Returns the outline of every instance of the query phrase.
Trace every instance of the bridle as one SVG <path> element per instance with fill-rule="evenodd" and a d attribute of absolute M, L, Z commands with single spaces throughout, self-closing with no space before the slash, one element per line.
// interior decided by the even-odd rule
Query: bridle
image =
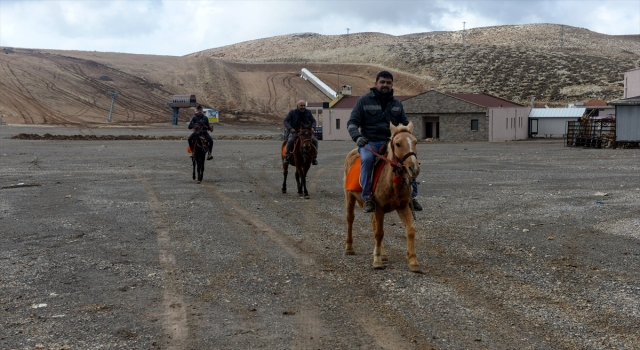
<path fill-rule="evenodd" d="M 298 138 L 301 149 L 301 153 L 303 157 L 303 158 L 306 162 L 307 153 L 312 146 L 313 134 L 310 128 L 301 128 L 298 132 Z M 305 137 L 304 138 L 302 137 L 303 133 L 305 133 Z"/>
<path fill-rule="evenodd" d="M 401 130 L 392 135 L 389 139 L 391 146 L 392 160 L 374 150 L 373 147 L 367 149 L 377 157 L 388 163 L 392 168 L 394 175 L 393 182 L 398 184 L 402 182 L 406 185 L 408 190 L 411 192 L 411 180 L 404 174 L 408 175 L 407 167 L 404 165 L 404 161 L 411 156 L 415 156 L 417 160 L 417 154 L 414 152 L 409 152 L 401 157 L 397 157 L 395 153 L 395 145 L 394 138 L 401 133 L 412 133 L 407 130 Z M 414 220 L 416 219 L 415 210 L 413 205 L 413 201 L 409 200 L 409 205 Z"/>
<path fill-rule="evenodd" d="M 407 172 L 406 167 L 403 163 L 408 158 L 411 156 L 415 156 L 417 159 L 417 154 L 414 152 L 407 152 L 404 156 L 400 157 L 396 156 L 395 151 L 395 145 L 394 138 L 398 135 L 402 133 L 412 133 L 406 130 L 402 130 L 397 132 L 389 138 L 391 146 L 392 159 L 390 159 L 381 154 L 377 152 L 372 148 L 367 150 L 372 152 L 375 156 L 383 160 L 389 164 L 393 169 L 395 174 L 399 175 L 404 172 Z"/>

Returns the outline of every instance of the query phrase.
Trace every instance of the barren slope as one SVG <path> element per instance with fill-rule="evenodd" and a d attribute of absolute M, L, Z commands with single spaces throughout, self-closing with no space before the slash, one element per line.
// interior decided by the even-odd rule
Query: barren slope
<path fill-rule="evenodd" d="M 330 100 L 298 75 L 305 66 L 336 90 L 343 84 L 352 85 L 355 96 L 365 93 L 372 84 L 377 70 L 388 69 L 396 74 L 396 95 L 414 95 L 431 88 L 451 92 L 486 92 L 525 104 L 535 95 L 537 103 L 561 106 L 569 102 L 593 99 L 609 100 L 621 97 L 623 72 L 640 65 L 640 41 L 638 36 L 609 36 L 574 27 L 545 24 L 474 28 L 463 32 L 420 33 L 397 37 L 378 33 L 362 33 L 334 36 L 305 33 L 266 38 L 203 51 L 182 57 L 93 52 L 40 50 L 4 48 L 0 57 L 0 114 L 5 122 L 23 124 L 97 124 L 107 122 L 111 100 L 106 91 L 116 89 L 122 93 L 116 100 L 113 124 L 167 123 L 173 113 L 165 106 L 173 94 L 196 94 L 199 103 L 222 111 L 222 121 L 229 123 L 277 124 L 299 98 L 315 102 Z M 187 121 L 191 110 L 181 109 L 180 122 Z"/>

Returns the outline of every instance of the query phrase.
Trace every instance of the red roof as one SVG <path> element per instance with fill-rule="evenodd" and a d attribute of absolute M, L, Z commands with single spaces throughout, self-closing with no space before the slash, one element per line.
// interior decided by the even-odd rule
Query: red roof
<path fill-rule="evenodd" d="M 590 101 L 586 102 L 585 101 L 584 106 L 607 106 L 607 105 L 606 101 L 602 100 L 592 100 Z"/>
<path fill-rule="evenodd" d="M 475 93 L 471 94 L 465 93 L 447 93 L 445 94 L 468 102 L 469 102 L 485 107 L 522 107 L 522 105 L 515 103 L 505 99 L 500 98 L 484 93 Z"/>

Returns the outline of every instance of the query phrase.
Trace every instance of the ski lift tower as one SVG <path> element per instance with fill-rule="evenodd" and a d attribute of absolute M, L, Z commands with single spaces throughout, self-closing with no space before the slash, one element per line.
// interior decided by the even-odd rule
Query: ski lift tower
<path fill-rule="evenodd" d="M 167 103 L 167 106 L 173 110 L 173 114 L 172 123 L 174 125 L 178 125 L 178 117 L 179 109 L 182 108 L 196 107 L 198 105 L 196 101 L 196 95 L 174 95 L 171 102 Z"/>
<path fill-rule="evenodd" d="M 107 91 L 109 92 L 107 93 L 111 96 L 112 100 L 110 111 L 109 115 L 108 120 L 110 123 L 112 120 L 112 114 L 116 97 L 119 95 L 119 92 L 114 90 Z"/>

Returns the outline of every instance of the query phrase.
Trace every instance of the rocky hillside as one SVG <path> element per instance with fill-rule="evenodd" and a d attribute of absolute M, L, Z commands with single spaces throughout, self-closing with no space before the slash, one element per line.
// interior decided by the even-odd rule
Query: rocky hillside
<path fill-rule="evenodd" d="M 336 90 L 343 84 L 351 85 L 356 96 L 367 92 L 379 70 L 388 69 L 396 75 L 396 95 L 414 95 L 432 88 L 447 92 L 486 92 L 525 104 L 535 97 L 537 104 L 553 106 L 593 99 L 611 100 L 622 97 L 624 72 L 640 65 L 640 36 L 609 36 L 574 27 L 546 24 L 489 27 L 452 32 L 417 33 L 398 37 L 379 33 L 361 33 L 333 36 L 305 33 L 266 38 L 198 52 L 182 57 L 93 52 L 0 48 L 0 115 L 7 123 L 30 124 L 106 124 L 111 102 L 108 90 L 121 91 L 114 107 L 113 124 L 168 123 L 172 112 L 166 105 L 173 94 L 194 94 L 203 105 L 221 110 L 223 123 L 277 124 L 299 98 L 317 102 L 330 100 L 300 76 L 300 68 L 307 68 Z M 180 122 L 187 122 L 191 111 L 182 109 Z"/>
<path fill-rule="evenodd" d="M 295 34 L 245 42 L 195 53 L 191 57 L 213 57 L 246 62 L 312 62 L 374 64 L 411 74 L 425 86 L 452 92 L 466 92 L 483 91 L 524 103 L 534 96 L 541 103 L 558 104 L 596 98 L 608 100 L 621 97 L 624 72 L 640 65 L 640 36 L 610 36 L 579 28 L 549 24 L 526 25 L 477 28 L 464 31 L 410 34 L 398 37 L 376 33 L 362 33 L 334 36 L 325 36 L 311 33 Z"/>

